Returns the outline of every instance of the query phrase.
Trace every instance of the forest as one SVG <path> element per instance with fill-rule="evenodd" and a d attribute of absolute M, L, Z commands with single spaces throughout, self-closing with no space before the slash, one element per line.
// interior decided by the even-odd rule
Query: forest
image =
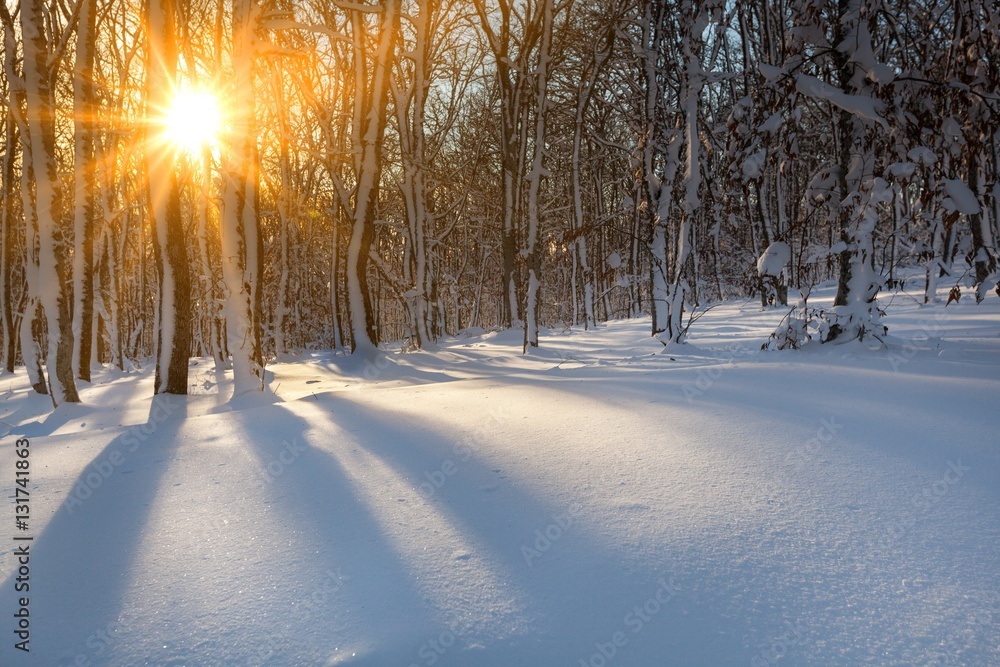
<path fill-rule="evenodd" d="M 462 331 L 520 329 L 527 355 L 540 345 L 540 331 L 648 315 L 651 337 L 678 346 L 711 304 L 738 296 L 789 311 L 766 345 L 778 349 L 858 339 L 878 344 L 893 327 L 878 300 L 920 270 L 925 299 L 994 299 L 1000 194 L 1000 6 L 988 0 L 775 0 L 730 3 L 719 0 L 300 0 L 5 0 L 0 6 L 3 34 L 0 169 L 0 356 L 7 373 L 23 364 L 36 393 L 49 393 L 54 405 L 79 401 L 78 386 L 98 363 L 126 370 L 155 363 L 155 393 L 187 394 L 189 358 L 206 357 L 233 368 L 237 394 L 261 389 L 267 364 L 290 352 L 333 349 L 370 357 L 386 342 L 403 340 L 403 349 L 428 349 Z M 836 280 L 835 305 L 824 310 L 808 303 L 812 287 Z"/>

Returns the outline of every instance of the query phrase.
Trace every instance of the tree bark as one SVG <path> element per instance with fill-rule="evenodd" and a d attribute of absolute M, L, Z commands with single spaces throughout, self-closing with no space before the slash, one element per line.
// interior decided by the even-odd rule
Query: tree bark
<path fill-rule="evenodd" d="M 49 345 L 46 364 L 50 393 L 54 407 L 66 402 L 79 402 L 73 369 L 73 347 L 70 283 L 71 271 L 61 229 L 63 193 L 57 169 L 55 150 L 55 115 L 48 40 L 45 32 L 46 8 L 42 0 L 21 0 L 21 25 L 25 51 L 24 76 L 26 99 L 26 122 L 30 133 L 31 159 L 35 185 L 35 206 L 39 232 L 39 279 L 45 283 L 39 297 L 47 323 Z"/>
<path fill-rule="evenodd" d="M 257 160 L 254 79 L 255 75 L 254 48 L 259 9 L 255 0 L 233 0 L 233 41 L 234 93 L 231 129 L 226 142 L 225 188 L 220 233 L 221 237 L 223 277 L 226 293 L 226 322 L 227 346 L 233 360 L 235 395 L 263 389 L 263 358 L 261 342 L 261 309 L 259 278 L 262 272 L 258 212 L 258 167 Z"/>
<path fill-rule="evenodd" d="M 356 94 L 362 97 L 355 120 L 359 145 L 354 148 L 359 153 L 356 168 L 356 183 L 352 197 L 351 234 L 348 245 L 346 267 L 348 291 L 348 305 L 352 335 L 352 352 L 364 356 L 373 356 L 377 353 L 378 333 L 372 306 L 367 273 L 374 232 L 383 166 L 382 147 L 386 124 L 392 69 L 399 30 L 401 8 L 399 0 L 388 0 L 381 5 L 376 47 L 370 61 L 362 43 L 355 51 Z M 360 11 L 352 10 L 355 39 L 364 41 L 366 34 L 364 19 Z"/>
<path fill-rule="evenodd" d="M 96 29 L 96 0 L 81 0 L 77 29 L 77 42 L 74 78 L 74 148 L 75 162 L 74 185 L 74 285 L 73 330 L 74 346 L 73 365 L 77 378 L 89 382 L 90 378 L 94 298 L 93 288 L 94 280 L 94 230 L 97 211 L 97 192 L 94 131 L 97 124 L 95 99 L 94 72 Z"/>
<path fill-rule="evenodd" d="M 153 228 L 153 244 L 158 282 L 156 349 L 156 366 L 154 393 L 187 394 L 191 314 L 189 269 L 181 215 L 180 194 L 177 177 L 178 148 L 163 141 L 156 134 L 155 110 L 169 108 L 171 91 L 175 90 L 178 53 L 176 38 L 176 0 L 148 0 L 148 34 L 149 46 L 146 160 Z"/>

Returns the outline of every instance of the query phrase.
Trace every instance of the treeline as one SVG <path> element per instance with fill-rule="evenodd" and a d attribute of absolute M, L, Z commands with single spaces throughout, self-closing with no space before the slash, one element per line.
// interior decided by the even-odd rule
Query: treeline
<path fill-rule="evenodd" d="M 537 345 L 539 328 L 650 314 L 653 334 L 665 343 L 682 342 L 697 306 L 736 295 L 784 304 L 789 285 L 804 292 L 829 278 L 839 281 L 835 307 L 822 312 L 802 303 L 771 342 L 778 347 L 886 334 L 876 296 L 897 286 L 902 267 L 924 267 L 927 301 L 936 299 L 938 285 L 971 288 L 978 302 L 995 286 L 1000 192 L 1000 7 L 987 0 L 792 0 L 746 3 L 681 0 L 386 0 L 382 2 L 255 0 L 70 1 L 2 3 L 3 63 L 0 338 L 5 369 L 24 363 L 35 388 L 59 402 L 78 400 L 75 387 L 97 362 L 125 367 L 154 359 L 157 392 L 184 393 L 192 354 L 233 363 L 238 392 L 259 388 L 266 360 L 296 349 L 339 348 L 370 355 L 386 340 L 427 348 L 440 338 L 469 328 L 522 327 L 526 351 Z M 178 89 L 211 90 L 221 101 L 226 128 L 218 141 L 193 154 L 157 138 L 157 120 Z"/>

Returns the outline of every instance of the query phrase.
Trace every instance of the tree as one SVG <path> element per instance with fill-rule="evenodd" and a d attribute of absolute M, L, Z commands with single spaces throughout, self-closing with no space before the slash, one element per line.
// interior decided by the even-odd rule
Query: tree
<path fill-rule="evenodd" d="M 2 75 L 4 99 L 9 100 L 2 110 L 3 152 L 0 156 L 0 233 L 0 338 L 3 346 L 0 352 L 0 364 L 9 373 L 14 372 L 17 350 L 16 319 L 14 315 L 15 305 L 19 300 L 18 289 L 14 282 L 14 269 L 17 258 L 16 238 L 17 226 L 15 203 L 17 186 L 15 170 L 19 140 L 18 127 L 14 116 L 20 107 L 20 96 L 15 96 L 14 89 L 18 78 L 14 72 L 14 61 L 16 49 L 12 23 L 5 3 L 0 9 L 3 15 L 4 49 L 4 63 Z"/>
<path fill-rule="evenodd" d="M 391 73 L 399 37 L 401 8 L 399 0 L 386 0 L 376 9 L 351 8 L 349 21 L 352 41 L 351 60 L 353 67 L 354 112 L 351 130 L 351 141 L 354 157 L 351 167 L 353 187 L 348 191 L 343 183 L 339 184 L 340 202 L 351 224 L 345 267 L 353 353 L 368 357 L 376 353 L 379 339 L 374 317 L 368 279 L 368 266 L 373 242 L 383 168 L 383 142 L 387 121 L 387 111 L 390 100 Z"/>
<path fill-rule="evenodd" d="M 187 394 L 191 312 L 189 271 L 176 169 L 179 148 L 171 143 L 162 141 L 158 135 L 157 116 L 169 108 L 176 83 L 178 52 L 176 40 L 176 0 L 149 0 L 148 9 L 149 62 L 147 69 L 147 102 L 145 158 L 150 198 L 149 205 L 154 229 L 153 242 L 158 283 L 157 305 L 156 368 L 153 393 Z"/>
<path fill-rule="evenodd" d="M 40 282 L 39 300 L 45 316 L 49 341 L 46 365 L 50 393 L 54 407 L 66 402 L 79 402 L 73 371 L 73 343 L 69 288 L 71 273 L 65 243 L 60 232 L 62 217 L 62 187 L 57 173 L 54 94 L 50 61 L 49 39 L 45 29 L 47 12 L 42 0 L 21 0 L 20 15 L 24 49 L 25 118 L 30 148 L 30 165 L 34 178 L 34 213 L 38 226 L 38 271 Z"/>
<path fill-rule="evenodd" d="M 632 48 L 640 67 L 639 132 L 635 160 L 639 165 L 637 206 L 645 213 L 650 229 L 648 240 L 650 254 L 652 331 L 664 344 L 682 341 L 685 333 L 682 321 L 685 299 L 689 289 L 686 273 L 694 242 L 693 219 L 700 202 L 701 173 L 699 124 L 700 96 L 707 77 L 701 64 L 705 32 L 712 12 L 719 10 L 715 3 L 695 3 L 684 0 L 675 6 L 659 2 L 642 2 Z M 675 213 L 675 202 L 680 202 L 680 211 Z"/>
<path fill-rule="evenodd" d="M 221 233 L 223 279 L 226 295 L 225 313 L 228 349 L 232 356 L 236 396 L 263 387 L 263 350 L 262 346 L 260 277 L 262 273 L 262 257 L 259 227 L 259 186 L 255 89 L 255 49 L 260 8 L 255 0 L 232 0 L 232 59 L 234 74 L 234 89 L 230 131 L 225 142 L 224 188 Z"/>
<path fill-rule="evenodd" d="M 81 0 L 77 22 L 77 37 L 74 76 L 74 139 L 75 157 L 74 190 L 73 320 L 72 327 L 74 344 L 73 365 L 76 378 L 90 382 L 90 374 L 94 305 L 94 239 L 97 210 L 97 170 L 94 133 L 98 123 L 95 99 L 94 68 L 96 41 L 97 0 Z"/>

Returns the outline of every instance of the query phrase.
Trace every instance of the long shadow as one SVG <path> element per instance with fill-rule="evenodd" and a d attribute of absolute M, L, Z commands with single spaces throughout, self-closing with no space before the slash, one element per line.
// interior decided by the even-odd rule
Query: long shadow
<path fill-rule="evenodd" d="M 111 441 L 74 481 L 66 499 L 43 530 L 30 544 L 30 562 L 31 664 L 46 665 L 82 664 L 75 662 L 80 655 L 95 665 L 93 647 L 86 643 L 96 632 L 105 632 L 115 641 L 121 641 L 124 630 L 117 625 L 151 507 L 177 442 L 176 433 L 187 417 L 187 399 L 174 396 L 154 397 L 146 424 L 131 427 Z M 17 664 L 11 641 L 4 641 L 1 655 L 3 664 Z M 4 591 L 13 591 L 15 572 L 3 584 Z M 4 596 L 5 607 L 13 603 L 12 596 Z M 13 610 L 3 616 L 12 619 Z"/>
<path fill-rule="evenodd" d="M 249 450 L 264 475 L 267 500 L 287 523 L 287 535 L 296 535 L 295 551 L 302 560 L 284 574 L 286 584 L 301 585 L 308 595 L 310 581 L 314 586 L 323 572 L 337 572 L 336 592 L 318 604 L 308 604 L 311 628 L 294 625 L 277 632 L 276 652 L 265 661 L 270 665 L 325 664 L 333 656 L 339 656 L 336 664 L 386 664 L 388 658 L 406 665 L 417 656 L 398 652 L 413 641 L 400 640 L 396 646 L 367 646 L 358 642 L 361 637 L 425 638 L 436 627 L 435 618 L 438 612 L 414 587 L 411 571 L 398 555 L 371 509 L 357 497 L 352 479 L 334 456 L 311 443 L 305 432 L 317 427 L 276 403 L 232 414 L 244 431 Z M 281 648 L 301 643 L 302 634 L 315 634 L 319 635 L 303 645 L 306 652 L 295 658 L 281 652 Z M 344 658 L 345 651 L 356 654 L 353 660 Z M 378 624 L 377 633 L 370 626 L 373 618 Z M 308 654 L 315 647 L 322 655 Z"/>
<path fill-rule="evenodd" d="M 586 512 L 579 514 L 575 497 L 566 497 L 564 506 L 511 479 L 472 448 L 456 450 L 455 434 L 444 430 L 429 419 L 417 419 L 410 413 L 384 412 L 352 401 L 342 393 L 324 395 L 321 400 L 332 406 L 332 419 L 339 427 L 365 435 L 357 443 L 384 462 L 432 501 L 436 510 L 448 518 L 512 584 L 525 608 L 523 619 L 531 629 L 503 639 L 489 636 L 461 638 L 465 642 L 480 649 L 459 655 L 443 655 L 441 664 L 508 665 L 510 660 L 526 660 L 528 664 L 577 664 L 576 656 L 589 659 L 596 641 L 606 641 L 613 631 L 621 629 L 622 620 L 633 604 L 642 604 L 656 593 L 658 577 L 673 577 L 689 586 L 691 573 L 681 569 L 700 558 L 691 554 L 692 545 L 679 543 L 652 563 L 642 564 L 627 555 L 629 546 L 612 543 L 616 536 L 606 533 L 606 528 L 586 524 Z M 662 656 L 666 644 L 680 645 L 711 632 L 716 613 L 689 598 L 684 618 L 676 606 L 665 611 L 655 638 L 651 632 L 629 649 L 634 659 L 643 653 Z M 448 460 L 455 468 L 433 492 L 425 485 L 440 481 Z M 600 609 L 599 613 L 579 613 L 585 609 Z M 539 539 L 545 534 L 556 539 Z"/>

